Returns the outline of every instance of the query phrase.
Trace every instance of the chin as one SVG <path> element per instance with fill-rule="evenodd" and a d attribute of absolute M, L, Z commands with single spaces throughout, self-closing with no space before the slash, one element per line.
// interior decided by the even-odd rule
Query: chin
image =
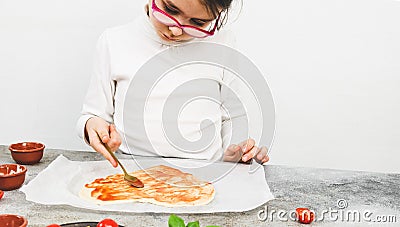
<path fill-rule="evenodd" d="M 170 42 L 178 42 L 179 40 L 180 39 L 176 39 L 170 38 L 167 36 L 163 34 L 160 34 L 160 37 L 164 40 Z"/>
<path fill-rule="evenodd" d="M 169 42 L 181 42 L 188 41 L 180 38 L 171 38 L 167 36 L 162 33 L 159 33 L 159 37 L 163 40 Z"/>

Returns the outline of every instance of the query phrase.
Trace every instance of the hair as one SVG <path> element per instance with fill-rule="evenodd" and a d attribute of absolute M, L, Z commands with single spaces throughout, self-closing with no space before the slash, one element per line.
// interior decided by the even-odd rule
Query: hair
<path fill-rule="evenodd" d="M 222 14 L 217 28 L 218 30 L 225 25 L 228 19 L 228 13 L 231 8 L 231 7 L 233 0 L 200 0 L 202 4 L 206 7 L 207 11 L 216 18 L 218 17 L 218 15 Z M 242 1 L 240 1 L 241 7 L 242 5 Z"/>

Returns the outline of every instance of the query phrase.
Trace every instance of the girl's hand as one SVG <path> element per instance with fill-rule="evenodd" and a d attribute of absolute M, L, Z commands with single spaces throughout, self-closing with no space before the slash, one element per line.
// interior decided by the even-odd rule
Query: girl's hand
<path fill-rule="evenodd" d="M 260 148 L 259 148 L 255 146 L 255 142 L 253 139 L 249 139 L 244 141 L 237 145 L 233 144 L 228 147 L 224 154 L 223 160 L 225 161 L 236 162 L 247 162 L 253 158 L 259 163 L 263 163 L 268 162 L 269 158 L 267 154 L 267 148 L 264 146 Z"/>
<path fill-rule="evenodd" d="M 121 138 L 114 125 L 108 123 L 103 119 L 99 117 L 92 117 L 86 122 L 85 131 L 85 135 L 91 146 L 94 150 L 100 153 L 111 163 L 113 167 L 117 167 L 118 165 L 117 163 L 108 152 L 103 144 L 107 144 L 113 153 L 118 149 L 122 142 Z"/>

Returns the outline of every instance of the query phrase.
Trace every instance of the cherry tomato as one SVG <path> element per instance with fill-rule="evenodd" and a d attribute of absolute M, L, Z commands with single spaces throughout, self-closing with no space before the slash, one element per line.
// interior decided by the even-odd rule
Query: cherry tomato
<path fill-rule="evenodd" d="M 45 227 L 62 227 L 60 225 L 56 224 L 52 224 L 47 226 Z"/>
<path fill-rule="evenodd" d="M 296 208 L 296 212 L 297 218 L 300 223 L 307 224 L 311 223 L 314 219 L 314 213 L 307 208 Z"/>
<path fill-rule="evenodd" d="M 3 197 L 4 193 L 1 189 L 0 192 L 0 199 Z"/>
<path fill-rule="evenodd" d="M 110 219 L 105 219 L 103 220 L 97 224 L 97 227 L 118 227 L 118 225 L 114 220 Z"/>

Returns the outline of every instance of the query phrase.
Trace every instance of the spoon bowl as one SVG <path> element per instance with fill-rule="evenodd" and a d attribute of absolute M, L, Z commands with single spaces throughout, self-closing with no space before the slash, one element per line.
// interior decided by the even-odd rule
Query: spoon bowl
<path fill-rule="evenodd" d="M 142 182 L 137 178 L 136 177 L 131 175 L 127 173 L 126 169 L 124 167 L 115 155 L 108 146 L 107 144 L 104 144 L 105 147 L 110 154 L 113 158 L 118 164 L 122 169 L 124 173 L 124 178 L 128 183 L 134 187 L 139 188 L 143 188 L 144 186 L 143 182 Z"/>

